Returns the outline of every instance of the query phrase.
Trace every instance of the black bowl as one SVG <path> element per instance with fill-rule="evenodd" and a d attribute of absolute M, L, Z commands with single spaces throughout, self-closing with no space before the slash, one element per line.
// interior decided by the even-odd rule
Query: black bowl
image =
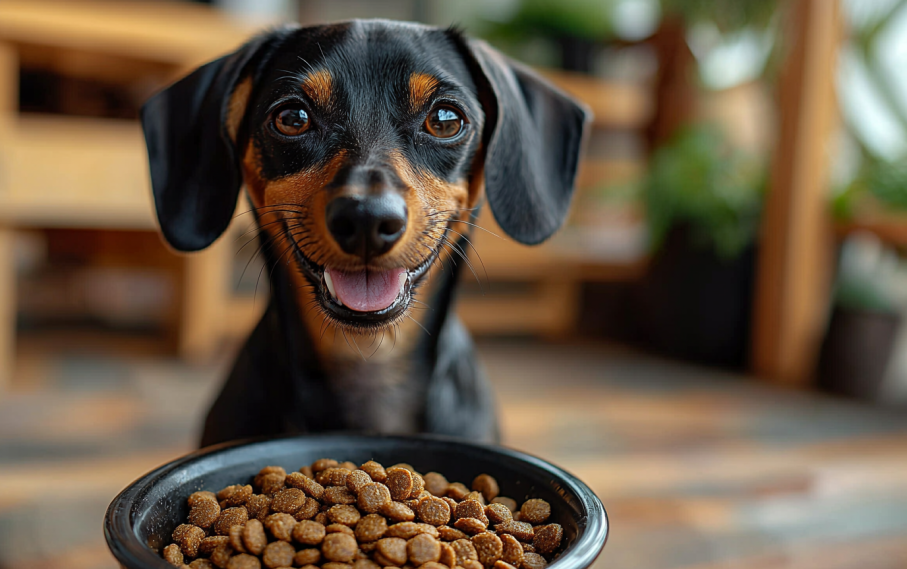
<path fill-rule="evenodd" d="M 229 443 L 206 448 L 169 463 L 147 474 L 122 491 L 109 506 L 105 519 L 105 535 L 109 548 L 122 566 L 129 569 L 173 569 L 157 552 L 170 541 L 170 533 L 189 514 L 185 499 L 196 490 L 216 491 L 228 485 L 247 482 L 265 465 L 279 465 L 291 471 L 324 457 L 358 463 L 374 460 L 386 465 L 407 462 L 420 472 L 438 471 L 451 480 L 469 484 L 477 474 L 488 473 L 498 480 L 502 494 L 520 502 L 529 498 L 542 498 L 551 504 L 552 520 L 563 527 L 565 547 L 553 565 L 558 569 L 583 569 L 590 566 L 604 547 L 607 538 L 608 520 L 601 502 L 587 486 L 567 472 L 535 457 L 505 448 L 474 444 L 451 438 L 421 436 L 416 437 L 336 435 L 297 436 L 264 440 Z"/>

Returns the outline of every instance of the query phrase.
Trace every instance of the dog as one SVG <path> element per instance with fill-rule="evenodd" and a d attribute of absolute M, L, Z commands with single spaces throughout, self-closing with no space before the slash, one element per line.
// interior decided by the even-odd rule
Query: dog
<path fill-rule="evenodd" d="M 205 420 L 201 446 L 248 437 L 347 430 L 377 433 L 438 433 L 493 443 L 500 438 L 494 396 L 478 362 L 472 340 L 454 313 L 455 290 L 479 207 L 486 202 L 504 233 L 529 246 L 544 241 L 558 229 L 567 215 L 589 115 L 583 106 L 528 69 L 458 30 L 382 20 L 355 20 L 314 27 L 285 26 L 260 34 L 233 53 L 205 65 L 148 99 L 141 112 L 156 212 L 162 234 L 172 248 L 185 252 L 202 250 L 221 236 L 230 224 L 243 186 L 257 226 L 271 287 L 269 307 L 235 360 L 234 367 Z"/>

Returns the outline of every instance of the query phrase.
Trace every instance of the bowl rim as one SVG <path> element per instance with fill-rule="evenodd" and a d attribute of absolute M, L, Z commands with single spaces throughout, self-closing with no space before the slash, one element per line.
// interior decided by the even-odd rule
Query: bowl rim
<path fill-rule="evenodd" d="M 211 455 L 247 446 L 290 439 L 355 439 L 409 442 L 426 441 L 464 446 L 487 453 L 501 455 L 527 463 L 550 474 L 576 495 L 584 515 L 576 522 L 583 530 L 569 549 L 569 555 L 563 555 L 549 565 L 556 569 L 578 569 L 591 566 L 606 545 L 609 533 L 609 522 L 606 510 L 597 495 L 584 483 L 567 471 L 533 455 L 504 446 L 479 443 L 455 437 L 429 434 L 411 435 L 378 435 L 339 432 L 335 433 L 297 434 L 249 438 L 217 444 L 197 450 L 160 466 L 133 481 L 114 498 L 106 510 L 104 521 L 104 535 L 109 549 L 123 568 L 128 565 L 172 567 L 137 537 L 134 530 L 137 499 L 159 480 L 190 463 Z"/>

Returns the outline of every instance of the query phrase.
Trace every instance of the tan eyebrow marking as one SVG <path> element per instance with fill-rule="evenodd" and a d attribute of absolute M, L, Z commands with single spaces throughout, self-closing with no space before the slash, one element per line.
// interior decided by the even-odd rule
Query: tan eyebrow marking
<path fill-rule="evenodd" d="M 420 109 L 426 102 L 438 85 L 439 81 L 436 77 L 423 73 L 416 72 L 411 74 L 409 82 L 409 94 L 411 107 L 414 111 Z"/>
<path fill-rule="evenodd" d="M 321 69 L 309 73 L 303 81 L 301 87 L 313 102 L 322 107 L 329 107 L 332 95 L 332 83 L 333 79 L 331 73 L 325 69 Z"/>

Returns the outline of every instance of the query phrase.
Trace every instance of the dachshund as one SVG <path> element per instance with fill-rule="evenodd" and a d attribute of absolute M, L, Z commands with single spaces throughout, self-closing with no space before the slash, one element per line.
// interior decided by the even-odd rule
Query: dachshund
<path fill-rule="evenodd" d="M 267 309 L 241 351 L 203 426 L 202 446 L 240 438 L 329 431 L 444 434 L 494 443 L 499 437 L 494 398 L 469 335 L 455 314 L 455 291 L 478 210 L 486 201 L 502 231 L 521 244 L 538 244 L 554 234 L 567 215 L 589 115 L 587 109 L 529 69 L 456 29 L 382 20 L 357 20 L 313 27 L 283 26 L 258 35 L 233 53 L 205 65 L 151 97 L 141 109 L 156 213 L 164 239 L 182 253 L 204 249 L 220 237 L 232 221 L 243 186 L 255 221 L 272 290 Z"/>

